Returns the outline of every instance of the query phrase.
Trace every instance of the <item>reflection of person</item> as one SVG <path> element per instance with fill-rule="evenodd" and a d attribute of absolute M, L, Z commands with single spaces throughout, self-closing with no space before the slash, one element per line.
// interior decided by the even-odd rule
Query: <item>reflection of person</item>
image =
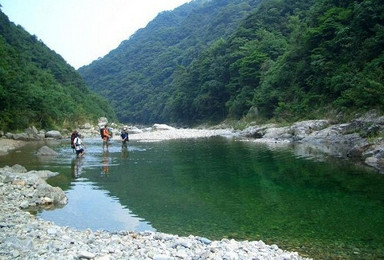
<path fill-rule="evenodd" d="M 121 158 L 127 158 L 128 156 L 128 151 L 127 147 L 124 147 L 123 145 L 121 152 Z"/>
<path fill-rule="evenodd" d="M 107 151 L 103 153 L 103 159 L 102 172 L 106 175 L 110 174 L 109 173 L 109 152 Z"/>
<path fill-rule="evenodd" d="M 125 126 L 124 126 L 122 131 L 121 134 L 122 148 L 127 148 L 127 147 L 129 140 L 129 136 L 127 131 L 127 127 Z"/>
<path fill-rule="evenodd" d="M 75 146 L 75 149 L 77 157 L 82 157 L 85 153 L 85 149 L 84 151 L 85 145 L 81 139 L 80 137 L 83 137 L 79 134 L 77 134 L 77 136 L 75 138 L 73 142 Z"/>
<path fill-rule="evenodd" d="M 81 175 L 82 171 L 82 158 L 77 158 L 72 160 L 72 173 L 74 178 L 77 178 Z"/>

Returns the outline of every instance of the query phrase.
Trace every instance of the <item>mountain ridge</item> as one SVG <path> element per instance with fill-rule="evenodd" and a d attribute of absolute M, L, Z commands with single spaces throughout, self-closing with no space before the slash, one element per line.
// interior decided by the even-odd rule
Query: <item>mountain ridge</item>
<path fill-rule="evenodd" d="M 101 95 L 110 99 L 121 121 L 141 123 L 160 122 L 166 121 L 161 114 L 168 95 L 169 85 L 173 75 L 179 66 L 188 66 L 212 41 L 230 34 L 237 28 L 237 23 L 241 20 L 238 16 L 243 17 L 252 9 L 252 5 L 257 5 L 259 1 L 220 1 L 219 8 L 214 8 L 219 1 L 200 1 L 194 0 L 171 11 L 162 12 L 144 28 L 139 30 L 127 40 L 122 42 L 118 47 L 103 58 L 92 63 L 88 66 L 79 68 L 79 72 L 90 87 Z M 210 26 L 213 22 L 224 25 L 217 29 L 216 35 L 206 30 L 202 30 L 202 26 Z M 211 15 L 205 17 L 201 17 L 201 10 Z M 229 19 L 232 23 L 223 23 L 221 19 Z M 227 5 L 232 7 L 231 12 L 226 9 Z M 154 92 L 149 94 L 144 97 L 143 92 Z M 211 14 L 212 11 L 223 16 L 218 16 Z M 227 10 L 227 14 L 222 14 L 223 10 Z M 140 86 L 146 90 L 140 90 L 137 86 Z M 130 96 L 125 101 L 124 96 Z M 156 115 L 152 111 L 159 111 Z M 211 17 L 220 17 L 215 20 Z M 161 55 L 161 59 L 155 58 Z M 237 11 L 241 9 L 243 13 Z"/>
<path fill-rule="evenodd" d="M 302 0 L 224 1 L 213 0 L 208 2 L 195 0 L 172 11 L 162 13 L 104 58 L 78 70 L 91 89 L 109 99 L 121 121 L 133 123 L 171 123 L 183 125 L 194 125 L 204 123 L 215 123 L 228 119 L 291 121 L 346 116 L 375 109 L 384 112 L 384 9 L 379 0 L 342 2 L 337 0 L 306 1 Z"/>

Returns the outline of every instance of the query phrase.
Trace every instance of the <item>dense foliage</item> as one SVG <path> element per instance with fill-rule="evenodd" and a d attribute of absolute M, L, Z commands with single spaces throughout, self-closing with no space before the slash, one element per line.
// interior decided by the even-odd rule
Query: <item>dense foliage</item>
<path fill-rule="evenodd" d="M 117 118 L 107 101 L 90 91 L 78 73 L 58 55 L 38 40 L 36 36 L 32 36 L 21 27 L 10 22 L 7 16 L 0 11 L 0 129 L 7 130 L 23 129 L 29 126 L 33 125 L 39 128 L 52 128 L 64 126 L 71 126 L 86 120 L 94 120 L 101 116 Z"/>
<path fill-rule="evenodd" d="M 251 116 L 268 119 L 275 118 L 294 120 L 323 116 L 329 111 L 353 112 L 374 109 L 384 110 L 384 6 L 381 0 L 344 1 L 336 0 L 299 0 L 229 1 L 215 0 L 209 1 L 195 0 L 172 11 L 161 14 L 145 28 L 138 32 L 105 57 L 78 70 L 90 87 L 111 100 L 120 120 L 134 122 L 153 122 L 157 121 L 190 124 Z"/>
<path fill-rule="evenodd" d="M 172 96 L 174 91 L 173 86 L 174 75 L 180 66 L 187 67 L 209 46 L 220 38 L 228 38 L 238 27 L 240 21 L 248 15 L 260 0 L 223 0 L 217 1 L 195 0 L 171 11 L 162 12 L 144 29 L 140 29 L 129 39 L 121 43 L 119 47 L 104 57 L 87 66 L 80 68 L 79 72 L 91 89 L 96 91 L 111 101 L 117 115 L 121 121 L 146 123 L 161 122 L 169 122 L 169 114 L 167 102 Z"/>

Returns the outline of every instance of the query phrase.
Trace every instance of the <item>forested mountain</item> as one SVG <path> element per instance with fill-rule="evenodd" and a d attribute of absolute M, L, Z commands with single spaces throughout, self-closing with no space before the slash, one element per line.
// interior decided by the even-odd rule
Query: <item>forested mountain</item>
<path fill-rule="evenodd" d="M 177 68 L 189 66 L 193 60 L 197 59 L 201 53 L 218 39 L 227 38 L 238 28 L 239 22 L 247 16 L 260 1 L 256 0 L 222 0 L 218 1 L 196 0 L 181 6 L 172 11 L 162 12 L 145 28 L 138 31 L 129 39 L 121 43 L 119 47 L 104 57 L 78 70 L 90 88 L 112 101 L 113 106 L 120 120 L 126 122 L 152 123 L 157 122 L 169 122 L 169 114 L 167 102 L 173 95 L 173 82 Z"/>
<path fill-rule="evenodd" d="M 112 109 L 106 100 L 91 92 L 80 76 L 62 57 L 51 50 L 34 36 L 31 35 L 22 28 L 9 21 L 8 17 L 0 9 L 0 130 L 9 130 L 24 129 L 29 126 L 33 125 L 39 128 L 74 127 L 76 123 L 80 123 L 86 120 L 95 120 L 102 115 L 113 119 L 117 118 Z"/>
<path fill-rule="evenodd" d="M 335 0 L 290 0 L 234 1 L 213 0 L 209 1 L 195 0 L 172 11 L 162 13 L 145 28 L 136 32 L 133 36 L 103 58 L 78 70 L 90 87 L 112 101 L 117 114 L 122 121 L 147 123 L 158 122 L 189 124 L 220 121 L 229 118 L 239 119 L 245 116 L 253 116 L 258 118 L 292 120 L 322 117 L 331 111 L 348 113 L 373 109 L 384 111 L 384 5 L 382 0 L 345 1 Z"/>

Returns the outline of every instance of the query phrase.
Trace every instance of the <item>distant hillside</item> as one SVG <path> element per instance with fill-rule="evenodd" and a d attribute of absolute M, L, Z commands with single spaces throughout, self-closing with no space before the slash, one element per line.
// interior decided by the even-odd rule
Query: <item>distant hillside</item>
<path fill-rule="evenodd" d="M 238 28 L 239 24 L 257 5 L 261 1 L 255 0 L 223 0 L 217 1 L 195 0 L 171 11 L 161 13 L 143 29 L 139 30 L 129 39 L 121 43 L 119 47 L 104 57 L 78 70 L 90 88 L 94 90 L 111 101 L 120 120 L 126 122 L 150 123 L 157 122 L 169 122 L 169 113 L 166 109 L 166 104 L 172 93 L 172 87 L 174 75 L 178 68 L 188 66 L 208 47 L 218 39 L 227 38 Z"/>
<path fill-rule="evenodd" d="M 362 1 L 316 0 L 274 0 L 252 1 L 243 0 L 233 1 L 213 0 L 209 1 L 195 0 L 172 11 L 162 13 L 145 28 L 136 32 L 133 36 L 103 58 L 78 70 L 91 88 L 110 100 L 121 121 L 146 123 L 161 122 L 185 124 L 216 122 L 231 118 L 294 120 L 322 117 L 332 114 L 349 114 L 374 109 L 384 111 L 384 6 L 380 0 Z"/>
<path fill-rule="evenodd" d="M 65 126 L 72 127 L 76 124 L 88 120 L 95 120 L 101 116 L 107 116 L 112 119 L 117 118 L 108 102 L 90 91 L 80 76 L 62 57 L 51 50 L 34 36 L 25 31 L 22 27 L 11 23 L 6 15 L 0 11 L 0 129 L 7 130 L 23 129 L 32 125 L 41 128 L 52 128 Z"/>

